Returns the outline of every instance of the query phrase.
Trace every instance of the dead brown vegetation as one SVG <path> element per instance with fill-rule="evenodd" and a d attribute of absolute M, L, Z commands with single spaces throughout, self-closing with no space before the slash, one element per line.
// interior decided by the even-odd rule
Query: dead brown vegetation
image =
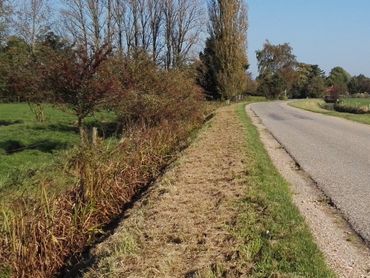
<path fill-rule="evenodd" d="M 232 229 L 237 219 L 238 209 L 236 201 L 242 199 L 245 188 L 243 173 L 244 169 L 244 143 L 243 128 L 240 123 L 235 112 L 235 105 L 219 109 L 210 123 L 172 168 L 153 186 L 153 190 L 142 200 L 127 212 L 126 216 L 113 236 L 98 246 L 93 253 L 96 257 L 98 263 L 89 270 L 85 277 L 248 277 L 250 267 L 238 251 L 239 242 L 233 235 Z"/>
<path fill-rule="evenodd" d="M 201 124 L 204 118 L 204 110 L 199 91 L 183 72 L 163 72 L 154 67 L 141 75 L 133 73 L 132 77 L 142 76 L 137 80 L 122 76 L 122 80 L 127 82 L 122 87 L 124 92 L 122 102 L 114 106 L 121 117 L 121 124 L 125 127 L 124 134 L 119 144 L 108 144 L 101 140 L 95 145 L 83 143 L 77 147 L 73 156 L 68 159 L 67 167 L 58 169 L 68 174 L 75 183 L 70 189 L 58 195 L 52 189 L 58 186 L 56 181 L 48 179 L 40 179 L 40 189 L 33 195 L 18 198 L 11 204 L 3 208 L 0 218 L 0 274 L 17 277 L 50 277 L 59 272 L 68 258 L 79 253 L 94 242 L 103 233 L 103 228 L 114 218 L 121 214 L 124 206 L 140 190 L 158 176 L 177 151 L 187 144 L 187 139 L 193 130 Z M 130 69 L 126 66 L 125 71 L 130 73 Z"/>

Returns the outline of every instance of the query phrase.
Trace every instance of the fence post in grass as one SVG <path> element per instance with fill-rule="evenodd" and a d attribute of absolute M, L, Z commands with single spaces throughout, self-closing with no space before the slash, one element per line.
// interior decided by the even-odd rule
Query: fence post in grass
<path fill-rule="evenodd" d="M 97 140 L 98 132 L 96 127 L 93 127 L 92 130 L 92 134 L 91 138 L 92 142 L 92 145 L 96 145 L 97 144 Z"/>

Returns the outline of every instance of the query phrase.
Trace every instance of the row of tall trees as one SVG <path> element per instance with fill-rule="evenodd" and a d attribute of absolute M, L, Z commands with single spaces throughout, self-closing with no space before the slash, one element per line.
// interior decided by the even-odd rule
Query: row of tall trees
<path fill-rule="evenodd" d="M 294 54 L 291 46 L 287 43 L 283 44 L 273 45 L 267 40 L 262 50 L 257 51 L 256 55 L 257 55 L 259 75 L 257 79 L 259 85 L 258 90 L 259 94 L 264 95 L 270 98 L 287 98 L 320 97 L 323 93 L 325 89 L 325 79 L 324 72 L 316 65 L 307 64 L 298 62 Z"/>
<path fill-rule="evenodd" d="M 213 99 L 228 99 L 247 92 L 253 84 L 251 77 L 247 72 L 248 62 L 246 51 L 248 22 L 247 17 L 247 7 L 244 0 L 209 0 L 208 5 L 208 22 L 203 0 L 61 0 L 57 7 L 54 1 L 46 0 L 0 0 L 0 52 L 1 66 L 0 90 L 7 100 L 34 101 L 36 93 L 40 91 L 38 77 L 43 76 L 47 66 L 52 66 L 56 55 L 71 55 L 76 51 L 88 59 L 93 59 L 97 53 L 106 53 L 107 57 L 118 56 L 124 59 L 136 59 L 144 54 L 160 68 L 165 70 L 191 68 L 197 68 L 198 83 L 205 89 L 208 96 Z M 200 55 L 200 61 L 195 62 L 201 46 L 207 25 L 209 34 L 204 51 Z M 24 86 L 31 83 L 35 86 Z M 43 95 L 40 99 L 46 100 Z"/>
<path fill-rule="evenodd" d="M 194 47 L 200 42 L 200 34 L 204 31 L 205 19 L 204 6 L 200 0 L 61 0 L 61 5 L 58 12 L 55 12 L 55 4 L 47 0 L 17 0 L 12 10 L 9 0 L 2 0 L 0 8 L 0 27 L 1 43 L 5 43 L 4 35 L 6 31 L 23 39 L 33 51 L 38 37 L 52 31 L 74 43 L 81 46 L 90 53 L 97 51 L 104 45 L 108 45 L 116 49 L 122 54 L 129 56 L 135 55 L 138 51 L 144 51 L 150 54 L 154 62 L 162 63 L 167 69 L 183 65 L 195 51 Z M 51 13 L 53 4 L 55 13 Z"/>
<path fill-rule="evenodd" d="M 180 66 L 186 63 L 193 49 L 200 41 L 200 35 L 204 28 L 204 10 L 201 0 L 84 0 L 63 0 L 62 18 L 71 40 L 80 42 L 86 49 L 98 50 L 103 44 L 114 45 L 120 53 L 130 56 L 135 55 L 139 51 L 144 51 L 150 54 L 154 62 L 162 63 L 167 69 Z"/>
<path fill-rule="evenodd" d="M 291 98 L 322 97 L 329 89 L 340 95 L 370 92 L 370 79 L 362 75 L 353 77 L 341 67 L 334 67 L 327 77 L 324 71 L 317 65 L 302 63 L 298 61 L 293 53 L 292 47 L 288 43 L 283 44 L 273 45 L 267 40 L 262 49 L 256 52 L 258 64 L 259 76 L 257 77 L 258 87 L 258 93 L 274 99 L 279 98 Z"/>

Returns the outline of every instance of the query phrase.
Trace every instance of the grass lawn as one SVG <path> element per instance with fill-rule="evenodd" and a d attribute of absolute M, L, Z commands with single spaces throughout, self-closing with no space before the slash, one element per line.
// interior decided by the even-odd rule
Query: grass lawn
<path fill-rule="evenodd" d="M 298 108 L 313 112 L 339 117 L 357 122 L 366 124 L 370 124 L 370 114 L 356 114 L 340 112 L 323 109 L 321 105 L 325 103 L 322 99 L 309 99 L 307 100 L 301 100 L 290 102 L 289 101 L 289 105 Z M 344 99 L 344 103 L 345 102 L 351 103 L 351 105 L 355 105 L 361 103 L 361 106 L 364 105 L 370 104 L 370 99 Z"/>
<path fill-rule="evenodd" d="M 244 110 L 244 105 L 238 105 L 239 116 L 245 128 L 246 152 L 246 163 L 247 169 L 246 182 L 247 188 L 244 200 L 239 204 L 240 208 L 239 218 L 234 233 L 241 243 L 240 252 L 247 262 L 254 265 L 252 277 L 336 277 L 327 266 L 321 252 L 318 248 L 303 218 L 293 203 L 289 185 L 276 170 L 259 138 L 258 132 Z"/>
<path fill-rule="evenodd" d="M 345 98 L 343 99 L 342 100 L 343 104 L 351 106 L 357 106 L 355 107 L 362 106 L 369 106 L 370 104 L 370 99 L 366 98 Z"/>
<path fill-rule="evenodd" d="M 76 119 L 71 113 L 63 112 L 51 106 L 45 106 L 46 122 L 42 123 L 37 122 L 28 105 L 22 104 L 0 104 L 0 190 L 3 186 L 20 184 L 23 179 L 30 178 L 34 173 L 39 168 L 53 163 L 59 152 L 70 148 L 79 142 L 79 137 L 77 129 L 74 125 Z M 95 117 L 91 117 L 86 121 L 90 123 L 112 120 L 112 115 L 105 113 L 100 113 Z"/>

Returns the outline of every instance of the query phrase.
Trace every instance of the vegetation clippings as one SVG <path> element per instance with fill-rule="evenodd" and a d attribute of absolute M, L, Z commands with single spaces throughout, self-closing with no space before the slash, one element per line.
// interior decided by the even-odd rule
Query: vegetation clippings
<path fill-rule="evenodd" d="M 203 130 L 196 142 L 189 148 L 171 170 L 166 173 L 150 194 L 133 208 L 112 237 L 98 246 L 94 253 L 98 262 L 86 273 L 84 277 L 243 277 L 335 277 L 327 267 L 323 256 L 316 245 L 303 218 L 293 204 L 289 187 L 273 166 L 259 139 L 257 131 L 245 114 L 243 105 L 234 105 L 218 110 L 210 126 Z M 215 146 L 215 142 L 223 144 Z"/>

